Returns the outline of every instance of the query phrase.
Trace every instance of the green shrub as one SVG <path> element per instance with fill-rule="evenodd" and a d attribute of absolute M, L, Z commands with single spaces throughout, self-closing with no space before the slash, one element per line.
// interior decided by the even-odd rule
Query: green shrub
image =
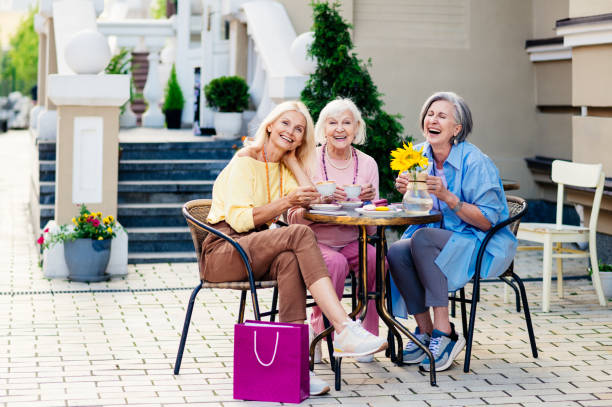
<path fill-rule="evenodd" d="M 343 20 L 338 11 L 340 2 L 331 3 L 314 1 L 311 4 L 314 16 L 314 41 L 309 52 L 317 61 L 316 71 L 311 75 L 301 95 L 301 99 L 309 109 L 315 121 L 318 117 L 320 112 L 327 103 L 339 97 L 351 98 L 360 110 L 365 121 L 367 134 L 366 143 L 357 147 L 374 158 L 379 165 L 380 187 L 380 196 L 395 200 L 400 196 L 394 188 L 395 175 L 390 169 L 390 151 L 400 146 L 403 127 L 399 121 L 400 115 L 390 115 L 382 109 L 383 104 L 381 96 L 368 71 L 370 60 L 366 65 L 352 52 L 353 46 L 349 31 L 350 25 Z M 405 141 L 411 141 L 412 137 L 406 137 Z"/>
<path fill-rule="evenodd" d="M 131 65 L 132 59 L 130 51 L 126 48 L 122 47 L 118 53 L 112 56 L 104 70 L 105 74 L 110 74 L 108 75 L 116 74 L 120 75 L 125 74 L 129 75 L 131 72 Z M 130 95 L 129 102 L 132 102 L 134 99 L 134 90 L 133 78 L 134 77 L 130 76 Z M 128 101 L 120 107 L 120 114 L 124 114 Z"/>
<path fill-rule="evenodd" d="M 249 101 L 248 86 L 245 80 L 238 76 L 224 76 L 213 79 L 204 87 L 204 91 L 208 106 L 221 112 L 243 112 L 248 106 Z"/>
<path fill-rule="evenodd" d="M 177 78 L 175 66 L 173 64 L 170 74 L 165 91 L 165 98 L 163 106 L 163 111 L 170 110 L 182 110 L 184 106 L 185 101 Z"/>
<path fill-rule="evenodd" d="M 157 19 L 161 19 L 166 18 L 166 13 L 167 7 L 166 0 L 153 0 L 150 5 L 150 14 L 152 18 Z"/>

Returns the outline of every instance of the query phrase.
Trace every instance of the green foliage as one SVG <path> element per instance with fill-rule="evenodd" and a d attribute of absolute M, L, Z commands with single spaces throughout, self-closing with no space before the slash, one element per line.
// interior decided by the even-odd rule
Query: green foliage
<path fill-rule="evenodd" d="M 380 186 L 380 196 L 396 200 L 400 197 L 394 187 L 395 174 L 390 169 L 390 151 L 401 145 L 403 127 L 399 121 L 399 115 L 391 115 L 383 110 L 381 96 L 368 71 L 370 60 L 366 65 L 352 52 L 353 46 L 349 31 L 351 26 L 343 20 L 338 11 L 340 3 L 315 2 L 311 3 L 314 16 L 314 41 L 309 52 L 317 61 L 316 71 L 311 75 L 301 95 L 302 101 L 307 105 L 315 121 L 326 104 L 339 97 L 351 98 L 360 110 L 366 124 L 367 137 L 366 142 L 360 149 L 375 159 L 379 166 Z M 405 141 L 412 141 L 408 136 Z"/>
<path fill-rule="evenodd" d="M 249 101 L 248 86 L 245 80 L 238 76 L 223 76 L 212 80 L 204 87 L 204 91 L 209 107 L 218 109 L 221 112 L 243 112 L 248 106 Z"/>
<path fill-rule="evenodd" d="M 42 246 L 43 250 L 53 246 L 58 243 L 62 243 L 68 240 L 73 241 L 80 238 L 87 238 L 95 240 L 101 240 L 110 239 L 116 236 L 116 231 L 119 227 L 112 215 L 103 218 L 101 212 L 90 212 L 84 204 L 81 205 L 79 217 L 72 218 L 73 225 L 61 225 L 57 232 L 49 234 L 46 239 L 44 233 L 48 233 L 48 229 L 44 231 L 37 241 Z"/>
<path fill-rule="evenodd" d="M 165 91 L 165 98 L 163 108 L 164 111 L 169 110 L 182 110 L 184 106 L 185 101 L 177 78 L 175 66 L 173 64 L 170 74 Z"/>
<path fill-rule="evenodd" d="M 154 0 L 151 2 L 150 9 L 150 13 L 152 18 L 157 19 L 161 19 L 166 18 L 166 0 Z"/>
<path fill-rule="evenodd" d="M 612 264 L 603 263 L 601 260 L 598 260 L 598 266 L 599 272 L 612 272 Z M 590 267 L 589 266 L 588 271 L 589 276 L 593 275 L 592 274 L 592 268 Z"/>
<path fill-rule="evenodd" d="M 131 70 L 131 65 L 132 59 L 130 51 L 126 48 L 121 48 L 119 52 L 111 57 L 104 71 L 105 73 L 110 75 L 115 74 L 125 74 L 129 75 Z M 130 75 L 130 97 L 129 102 L 133 101 L 134 97 L 134 88 L 133 79 Z M 120 114 L 124 113 L 127 106 L 127 102 L 120 107 Z"/>
<path fill-rule="evenodd" d="M 34 29 L 34 17 L 36 10 L 32 8 L 21 22 L 16 31 L 10 40 L 10 48 L 7 52 L 3 54 L 0 64 L 0 80 L 4 86 L 0 87 L 6 92 L 13 91 L 18 91 L 28 95 L 30 90 L 37 82 L 38 52 L 38 35 Z"/>

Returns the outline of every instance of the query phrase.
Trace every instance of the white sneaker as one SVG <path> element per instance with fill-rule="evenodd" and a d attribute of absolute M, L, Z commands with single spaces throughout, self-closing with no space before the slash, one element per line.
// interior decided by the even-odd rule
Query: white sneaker
<path fill-rule="evenodd" d="M 317 343 L 314 354 L 314 364 L 318 364 L 322 362 L 322 349 L 321 344 L 324 339 Z M 312 327 L 312 326 L 309 325 L 309 345 L 311 344 L 315 336 L 316 336 Z"/>
<path fill-rule="evenodd" d="M 330 388 L 328 384 L 323 380 L 317 377 L 316 377 L 315 373 L 311 371 L 310 374 L 310 396 L 317 396 L 325 394 L 329 392 Z"/>
<path fill-rule="evenodd" d="M 369 354 L 369 355 L 358 357 L 356 357 L 356 361 L 360 363 L 372 363 L 374 360 L 374 354 Z"/>
<path fill-rule="evenodd" d="M 344 328 L 340 334 L 336 333 L 333 343 L 334 347 L 334 357 L 346 357 L 350 356 L 355 357 L 369 355 L 386 349 L 388 345 L 385 339 L 376 336 L 365 330 L 361 325 L 361 321 L 355 321 L 348 319 L 343 323 Z"/>

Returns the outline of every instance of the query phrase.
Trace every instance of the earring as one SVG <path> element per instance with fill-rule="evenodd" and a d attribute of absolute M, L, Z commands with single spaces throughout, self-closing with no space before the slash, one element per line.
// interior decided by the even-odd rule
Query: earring
<path fill-rule="evenodd" d="M 453 144 L 456 145 L 458 144 L 457 136 L 455 136 L 453 137 L 454 141 L 453 139 Z"/>

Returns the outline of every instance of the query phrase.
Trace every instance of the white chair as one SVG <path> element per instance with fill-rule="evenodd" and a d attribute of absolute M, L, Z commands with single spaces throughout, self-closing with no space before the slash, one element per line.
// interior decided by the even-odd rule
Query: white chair
<path fill-rule="evenodd" d="M 559 298 L 563 298 L 562 258 L 590 257 L 592 270 L 592 280 L 599 302 L 602 306 L 606 305 L 599 274 L 596 243 L 596 228 L 605 179 L 601 164 L 585 164 L 556 160 L 552 164 L 552 181 L 558 184 L 556 220 L 556 224 L 540 223 L 521 223 L 517 235 L 518 239 L 536 242 L 543 244 L 543 281 L 542 312 L 548 312 L 550 307 L 550 300 L 552 265 L 552 257 L 556 258 L 557 284 L 557 290 Z M 588 227 L 566 225 L 562 223 L 562 216 L 564 197 L 564 188 L 565 184 L 585 188 L 596 188 Z M 589 242 L 589 252 L 580 250 L 561 247 L 563 243 L 569 243 Z M 525 247 L 521 249 L 530 249 L 530 247 Z"/>

